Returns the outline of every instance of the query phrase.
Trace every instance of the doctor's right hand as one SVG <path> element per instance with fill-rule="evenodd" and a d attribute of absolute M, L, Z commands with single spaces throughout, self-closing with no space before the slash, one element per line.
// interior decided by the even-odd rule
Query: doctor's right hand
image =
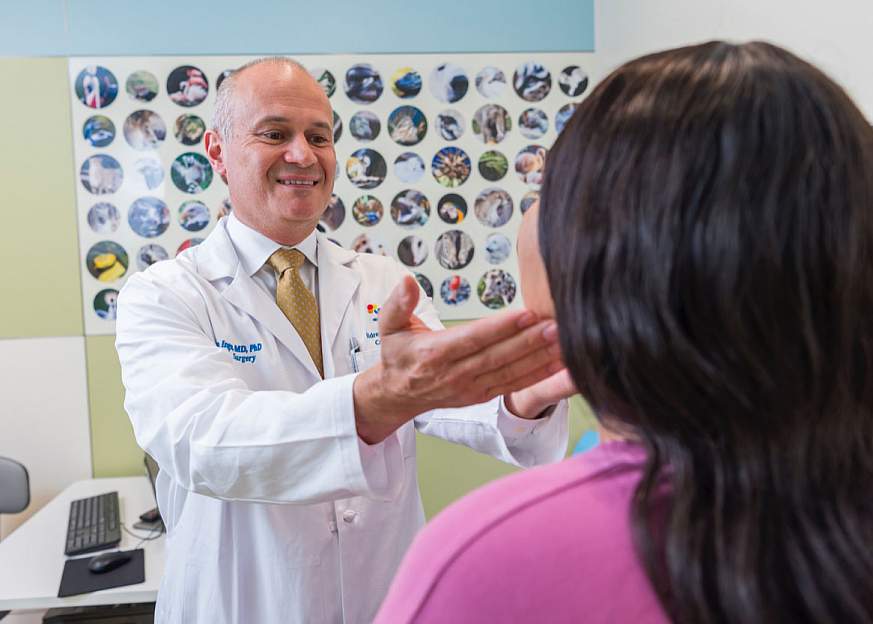
<path fill-rule="evenodd" d="M 432 330 L 413 314 L 419 298 L 419 288 L 414 278 L 406 275 L 382 306 L 379 327 L 382 344 L 380 362 L 359 374 L 354 383 L 353 394 L 358 436 L 369 444 L 378 443 L 416 415 L 437 408 L 459 407 L 484 402 L 497 396 L 518 390 L 545 379 L 563 368 L 554 320 L 538 321 L 535 314 L 526 310 L 510 311 L 441 331 Z"/>

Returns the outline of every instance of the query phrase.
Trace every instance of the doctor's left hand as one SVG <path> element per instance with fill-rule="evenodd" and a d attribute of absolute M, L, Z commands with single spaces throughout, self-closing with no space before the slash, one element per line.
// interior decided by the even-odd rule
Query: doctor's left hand
<path fill-rule="evenodd" d="M 433 331 L 413 314 L 419 298 L 419 287 L 412 276 L 405 276 L 382 306 L 379 327 L 382 342 L 380 363 L 359 374 L 354 383 L 353 394 L 358 435 L 367 443 L 377 443 L 418 414 L 437 408 L 460 407 L 478 403 L 531 386 L 533 390 L 519 395 L 524 409 L 537 409 L 529 417 L 539 414 L 541 400 L 562 391 L 561 377 L 549 378 L 563 370 L 554 320 L 540 321 L 528 310 L 510 311 L 441 331 Z M 534 385 L 547 379 L 543 386 Z"/>

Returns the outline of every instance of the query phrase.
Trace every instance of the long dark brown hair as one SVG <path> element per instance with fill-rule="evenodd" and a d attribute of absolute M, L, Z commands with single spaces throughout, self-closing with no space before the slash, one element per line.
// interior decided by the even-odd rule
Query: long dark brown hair
<path fill-rule="evenodd" d="M 638 438 L 648 452 L 632 508 L 635 543 L 648 577 L 671 619 L 681 623 L 872 622 L 873 610 L 873 131 L 846 93 L 816 68 L 774 45 L 709 43 L 642 57 L 615 70 L 582 102 L 548 156 L 539 217 L 540 244 L 556 309 L 563 357 L 578 387 L 597 414 Z"/>

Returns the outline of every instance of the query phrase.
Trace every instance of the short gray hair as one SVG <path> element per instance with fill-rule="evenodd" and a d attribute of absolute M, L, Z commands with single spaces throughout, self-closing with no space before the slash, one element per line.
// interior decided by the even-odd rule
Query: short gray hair
<path fill-rule="evenodd" d="M 233 125 L 232 113 L 233 111 L 232 102 L 235 83 L 241 73 L 252 67 L 263 64 L 279 65 L 297 69 L 307 72 L 306 68 L 298 62 L 288 57 L 274 56 L 258 58 L 249 62 L 232 71 L 222 82 L 217 91 L 212 123 L 212 127 L 221 137 L 226 139 L 232 137 Z"/>

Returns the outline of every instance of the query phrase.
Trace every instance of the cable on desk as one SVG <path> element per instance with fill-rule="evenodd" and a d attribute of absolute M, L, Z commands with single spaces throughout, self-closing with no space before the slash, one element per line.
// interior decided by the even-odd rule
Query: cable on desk
<path fill-rule="evenodd" d="M 121 528 L 129 535 L 135 538 L 139 538 L 140 542 L 133 547 L 133 551 L 138 548 L 146 541 L 151 541 L 160 537 L 164 533 L 163 524 L 150 529 L 148 534 L 144 537 L 141 535 L 137 535 L 130 530 L 123 524 L 121 524 Z M 151 536 L 156 530 L 158 531 L 157 535 Z"/>

